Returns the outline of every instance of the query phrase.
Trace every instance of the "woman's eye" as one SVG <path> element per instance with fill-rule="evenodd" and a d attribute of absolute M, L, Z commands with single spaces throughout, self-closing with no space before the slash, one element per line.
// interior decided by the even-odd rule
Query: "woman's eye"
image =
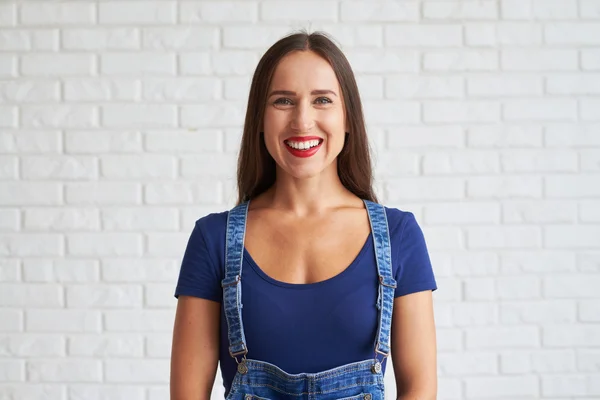
<path fill-rule="evenodd" d="M 292 104 L 291 100 L 287 98 L 280 98 L 276 100 L 275 100 L 274 104 L 278 104 L 287 105 Z"/>
<path fill-rule="evenodd" d="M 325 97 L 321 97 L 316 99 L 316 102 L 320 104 L 328 104 L 333 102 L 329 99 L 330 98 Z"/>

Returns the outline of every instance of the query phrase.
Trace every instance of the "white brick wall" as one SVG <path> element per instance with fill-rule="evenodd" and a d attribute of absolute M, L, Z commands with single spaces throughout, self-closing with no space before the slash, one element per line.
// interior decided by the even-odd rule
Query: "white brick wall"
<path fill-rule="evenodd" d="M 0 399 L 89 400 L 160 400 L 168 398 L 168 369 L 175 301 L 172 296 L 184 248 L 196 218 L 231 207 L 235 197 L 235 161 L 250 79 L 259 57 L 273 41 L 295 28 L 324 29 L 337 37 L 357 74 L 375 157 L 378 194 L 386 204 L 414 212 L 425 231 L 440 289 L 434 294 L 438 329 L 440 399 L 600 399 L 600 57 L 600 0 L 388 0 L 256 1 L 82 0 L 3 0 L 0 5 Z M 386 376 L 390 399 L 395 393 L 392 369 Z M 223 396 L 219 376 L 214 398 Z"/>

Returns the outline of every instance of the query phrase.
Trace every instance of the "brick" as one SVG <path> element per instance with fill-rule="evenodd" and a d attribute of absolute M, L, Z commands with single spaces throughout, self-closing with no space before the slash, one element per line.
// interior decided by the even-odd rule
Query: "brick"
<path fill-rule="evenodd" d="M 463 78 L 459 77 L 425 76 L 427 77 L 411 76 L 395 76 L 386 78 L 385 85 L 385 93 L 387 98 L 396 99 L 433 98 L 461 98 L 464 94 L 464 85 Z"/>
<path fill-rule="evenodd" d="M 476 23 L 465 25 L 465 41 L 467 45 L 472 46 L 539 46 L 543 43 L 542 26 L 539 24 L 515 22 L 503 22 L 501 23 Z"/>
<path fill-rule="evenodd" d="M 0 182 L 0 206 L 9 206 L 13 205 L 17 206 L 38 205 L 55 205 L 60 203 L 62 198 L 61 186 L 57 183 L 33 182 L 21 182 L 9 183 Z"/>
<path fill-rule="evenodd" d="M 105 314 L 105 330 L 111 332 L 140 332 L 144 333 L 153 332 L 171 332 L 174 319 L 174 313 L 170 310 L 115 310 Z"/>
<path fill-rule="evenodd" d="M 589 95 L 600 94 L 600 74 L 579 74 L 577 75 L 557 75 L 555 76 L 551 75 L 546 78 L 546 91 L 550 94 L 556 94 Z"/>
<path fill-rule="evenodd" d="M 511 224 L 515 223 L 536 224 L 559 223 L 569 223 L 576 222 L 577 218 L 577 204 L 573 202 L 563 201 L 515 201 L 503 202 L 502 207 L 503 222 Z"/>
<path fill-rule="evenodd" d="M 92 382 L 100 382 L 102 379 L 102 368 L 101 361 L 97 360 L 85 360 L 63 359 L 55 360 L 27 360 L 27 372 L 28 380 L 35 382 L 71 382 L 75 383 Z"/>
<path fill-rule="evenodd" d="M 504 377 L 480 377 L 466 378 L 465 383 L 466 399 L 482 399 L 498 397 L 507 398 L 516 398 L 537 397 L 539 392 L 538 385 L 538 378 L 533 376 L 508 376 Z"/>
<path fill-rule="evenodd" d="M 6 81 L 0 82 L 0 101 L 14 103 L 50 102 L 54 102 L 59 101 L 60 95 L 60 85 L 58 81 L 47 81 L 23 79 L 19 79 L 18 81 Z"/>
<path fill-rule="evenodd" d="M 535 277 L 521 277 L 517 278 L 509 277 L 498 277 L 496 281 L 497 293 L 499 299 L 537 299 L 541 298 L 541 282 L 539 278 Z"/>
<path fill-rule="evenodd" d="M 145 147 L 147 151 L 164 153 L 165 152 L 187 153 L 210 152 L 216 152 L 221 150 L 222 132 L 218 130 L 205 130 L 191 131 L 161 131 L 145 132 L 144 137 Z"/>
<path fill-rule="evenodd" d="M 458 20 L 462 21 L 466 20 L 497 19 L 497 6 L 495 1 L 486 0 L 484 1 L 470 1 L 454 2 L 434 1 L 423 3 L 423 15 L 425 19 L 444 20 Z"/>
<path fill-rule="evenodd" d="M 82 75 L 86 76 L 94 73 L 94 55 L 86 54 L 22 54 L 20 61 L 20 71 L 23 76 L 56 77 L 60 77 L 68 75 Z"/>
<path fill-rule="evenodd" d="M 600 206 L 597 202 L 591 201 L 586 202 L 580 202 L 579 207 L 579 217 L 580 221 L 587 222 L 600 222 Z"/>
<path fill-rule="evenodd" d="M 14 382 L 25 381 L 25 375 L 24 360 L 8 360 L 0 359 L 0 382 Z"/>
<path fill-rule="evenodd" d="M 146 233 L 147 238 L 148 248 L 146 253 L 153 256 L 168 257 L 177 257 L 184 253 L 187 239 L 189 239 L 189 234 L 185 233 Z"/>
<path fill-rule="evenodd" d="M 600 282 L 600 277 L 588 274 L 582 273 L 581 274 L 561 275 L 555 274 L 555 275 L 544 278 L 544 293 L 545 297 L 554 298 L 595 298 L 596 296 L 595 286 Z"/>
<path fill-rule="evenodd" d="M 579 17 L 584 18 L 596 19 L 600 18 L 600 4 L 598 0 L 580 0 L 579 7 Z"/>
<path fill-rule="evenodd" d="M 58 208 L 46 208 L 29 208 L 24 210 L 24 227 L 27 229 L 42 231 L 60 231 L 58 232 L 73 230 L 98 230 L 100 227 L 98 210 L 91 208 L 68 208 L 64 207 Z"/>
<path fill-rule="evenodd" d="M 340 20 L 344 22 L 368 22 L 388 22 L 411 21 L 417 21 L 419 18 L 419 3 L 415 1 L 391 2 L 386 2 L 376 3 L 365 1 L 346 1 L 341 3 L 340 14 Z"/>
<path fill-rule="evenodd" d="M 92 183 L 73 183 L 65 185 L 65 196 L 67 204 L 138 204 L 141 199 L 141 187 L 138 183 L 116 182 L 96 182 Z"/>
<path fill-rule="evenodd" d="M 577 370 L 584 372 L 596 372 L 600 370 L 600 349 L 576 349 L 577 365 Z"/>
<path fill-rule="evenodd" d="M 177 230 L 179 225 L 178 210 L 174 208 L 159 208 L 155 207 L 149 208 L 138 208 L 112 208 L 102 210 L 101 218 L 102 222 L 103 230 L 112 231 L 134 231 L 139 230 L 146 231 L 150 230 L 155 231 L 161 231 L 166 230 L 168 231 Z"/>
<path fill-rule="evenodd" d="M 248 99 L 251 77 L 245 76 L 238 77 L 236 76 L 222 78 L 222 96 L 224 100 L 243 101 Z M 369 99 L 372 98 L 381 99 L 383 96 L 383 85 L 382 83 L 383 79 L 379 77 L 372 77 L 366 78 L 373 81 L 380 80 L 375 85 L 369 84 L 365 90 L 361 90 L 361 78 L 356 77 L 359 88 L 361 94 L 361 98 L 365 98 Z M 373 93 L 379 93 L 379 96 L 375 95 L 373 98 Z"/>
<path fill-rule="evenodd" d="M 568 300 L 563 301 L 549 300 L 538 301 L 516 302 L 504 303 L 500 305 L 500 322 L 505 325 L 512 325 L 533 324 L 537 325 L 550 324 L 567 324 L 576 322 L 577 314 L 577 310 L 575 302 Z"/>
<path fill-rule="evenodd" d="M 72 385 L 68 386 L 68 394 L 69 398 L 77 399 L 98 400 L 110 399 L 121 400 L 146 400 L 145 394 L 146 388 L 137 386 L 120 384 L 118 385 L 112 385 L 104 383 L 98 384 L 88 384 L 82 385 Z"/>
<path fill-rule="evenodd" d="M 17 59 L 15 56 L 11 55 L 0 54 L 0 77 L 7 78 L 16 76 L 17 72 Z"/>
<path fill-rule="evenodd" d="M 142 81 L 142 99 L 150 101 L 172 101 L 176 102 L 185 101 L 206 101 L 218 99 L 220 91 L 220 83 L 218 79 L 214 78 L 179 78 L 147 78 Z"/>
<path fill-rule="evenodd" d="M 596 45 L 600 44 L 600 23 L 591 23 L 578 21 L 577 23 L 553 23 L 545 25 L 544 39 L 547 44 L 554 45 L 575 45 L 579 46 L 584 45 Z"/>
<path fill-rule="evenodd" d="M 443 253 L 438 252 L 429 254 L 433 265 L 436 265 L 435 269 L 436 276 L 446 276 L 471 277 L 497 275 L 499 268 L 498 256 L 492 252 L 463 252 L 453 253 L 451 252 Z M 427 213 L 427 208 L 424 209 Z"/>
<path fill-rule="evenodd" d="M 432 102 L 425 102 L 423 106 L 423 121 L 428 122 L 493 122 L 500 120 L 500 104 L 496 102 L 486 101 L 440 101 Z"/>
<path fill-rule="evenodd" d="M 211 54 L 212 71 L 218 75 L 223 75 L 227 76 L 234 75 L 252 75 L 258 62 L 257 54 L 246 51 L 219 51 L 221 52 Z"/>
<path fill-rule="evenodd" d="M 25 260 L 23 263 L 23 279 L 27 282 L 55 282 L 78 283 L 84 283 L 95 282 L 99 280 L 99 263 L 97 260 L 75 259 L 36 259 L 34 260 Z"/>
<path fill-rule="evenodd" d="M 23 384 L 12 383 L 8 384 L 0 384 L 0 388 L 8 400 L 31 399 L 47 398 L 50 399 L 61 399 L 66 397 L 66 391 L 64 385 L 56 384 L 40 384 L 27 382 Z"/>
<path fill-rule="evenodd" d="M 101 153 L 137 153 L 142 151 L 142 135 L 138 132 L 118 130 L 120 131 L 103 131 L 96 130 L 92 131 L 69 131 L 65 132 L 65 148 L 68 153 L 98 154 Z"/>
<path fill-rule="evenodd" d="M 581 50 L 581 64 L 583 70 L 600 70 L 600 50 L 594 49 L 585 49 L 585 48 Z"/>
<path fill-rule="evenodd" d="M 531 100 L 521 99 L 523 100 L 511 100 L 504 103 L 503 110 L 503 117 L 507 120 L 512 120 L 521 121 L 525 120 L 544 121 L 550 121 L 573 120 L 577 119 L 577 103 L 575 100 L 555 99 Z"/>
<path fill-rule="evenodd" d="M 600 197 L 600 185 L 597 185 L 598 177 L 591 174 L 581 174 L 576 176 L 563 175 L 549 176 L 545 176 L 545 193 L 548 198 L 567 198 L 590 197 Z"/>
<path fill-rule="evenodd" d="M 41 128 L 45 129 L 60 128 L 92 128 L 98 126 L 98 110 L 95 106 L 89 105 L 64 105 L 44 105 L 40 106 L 36 105 L 26 106 L 21 107 L 21 126 L 28 128 Z"/>
<path fill-rule="evenodd" d="M 0 32 L 0 50 L 5 51 L 25 51 L 30 50 L 32 46 L 31 41 L 31 35 L 29 32 L 22 30 L 8 30 Z"/>
<path fill-rule="evenodd" d="M 429 177 L 427 178 L 412 178 L 392 179 L 387 182 L 388 201 L 409 200 L 430 200 L 453 199 L 460 199 L 464 197 L 464 180 L 460 178 L 437 178 Z"/>
<path fill-rule="evenodd" d="M 314 21 L 337 21 L 337 13 L 338 5 L 334 2 L 325 2 L 313 0 L 306 0 L 302 1 L 294 0 L 289 0 L 284 3 L 278 1 L 266 0 L 259 3 L 259 14 L 262 21 L 280 22 L 283 19 L 292 22 L 296 21 L 303 22 L 307 20 Z"/>
<path fill-rule="evenodd" d="M 4 308 L 0 310 L 0 332 L 18 332 L 23 330 L 23 315 L 21 310 Z"/>
<path fill-rule="evenodd" d="M 467 237 L 467 244 L 469 248 L 483 249 L 512 248 L 516 248 L 541 247 L 542 240 L 540 230 L 536 227 L 506 227 L 495 226 L 493 227 L 470 227 L 466 229 Z"/>
<path fill-rule="evenodd" d="M 578 156 L 577 152 L 570 150 L 513 150 L 509 152 L 502 152 L 500 157 L 503 171 L 508 172 L 578 172 Z"/>
<path fill-rule="evenodd" d="M 437 330 L 439 334 L 437 346 L 440 351 L 458 351 L 462 350 L 462 341 L 463 334 L 462 330 L 458 329 L 441 328 Z"/>
<path fill-rule="evenodd" d="M 170 335 L 160 334 L 153 334 L 146 337 L 146 343 L 147 355 L 151 357 L 169 358 L 171 354 L 172 339 Z"/>
<path fill-rule="evenodd" d="M 586 121 L 600 121 L 600 113 L 597 112 L 600 108 L 600 100 L 594 98 L 590 99 L 583 99 L 579 100 L 580 106 L 580 115 L 582 120 Z"/>
<path fill-rule="evenodd" d="M 498 173 L 500 170 L 500 165 L 498 155 L 490 152 L 463 151 L 454 153 L 443 152 L 430 152 L 422 157 L 422 166 L 423 174 L 471 174 Z"/>
<path fill-rule="evenodd" d="M 384 152 L 386 153 L 379 154 L 374 161 L 374 169 L 376 176 L 380 176 L 386 178 L 392 178 L 402 176 L 417 176 L 419 173 L 419 157 L 416 153 L 402 152 Z"/>
<path fill-rule="evenodd" d="M 26 334 L 21 333 L 17 335 L 5 335 L 0 341 L 0 354 L 4 356 L 16 357 L 63 357 L 65 354 L 65 339 L 59 335 L 48 335 Z"/>
<path fill-rule="evenodd" d="M 174 293 L 174 288 L 172 284 L 156 284 L 146 284 L 144 293 L 145 297 L 145 307 L 150 308 L 161 307 L 165 307 L 169 308 L 172 307 L 172 297 Z M 169 356 L 166 354 L 160 354 L 160 356 Z M 169 351 L 170 349 L 170 344 L 171 344 L 169 339 Z M 157 354 L 153 355 L 156 356 Z"/>
<path fill-rule="evenodd" d="M 572 71 L 578 69 L 578 55 L 576 50 L 568 49 L 505 49 L 501 51 L 501 69 L 509 71 L 532 71 L 536 72 L 543 71 Z"/>
<path fill-rule="evenodd" d="M 211 49 L 216 49 L 219 45 L 219 29 L 215 27 L 194 27 L 186 26 L 184 27 L 174 27 L 144 28 L 142 38 L 142 45 L 144 49 L 153 50 L 165 50 L 188 51 Z"/>
<path fill-rule="evenodd" d="M 176 174 L 177 166 L 176 160 L 172 156 L 164 155 L 147 155 L 107 155 L 100 158 L 101 173 L 103 177 L 111 178 L 124 179 L 161 178 L 174 178 Z"/>
<path fill-rule="evenodd" d="M 18 124 L 18 115 L 16 107 L 12 107 L 0 106 L 0 128 L 16 127 Z"/>
<path fill-rule="evenodd" d="M 0 256 L 6 256 L 29 257 L 44 256 L 63 256 L 63 237 L 59 234 L 52 234 L 20 233 L 18 234 L 0 234 Z"/>
<path fill-rule="evenodd" d="M 584 396 L 588 393 L 586 380 L 585 376 L 554 376 L 552 377 L 542 377 L 541 381 L 542 393 L 545 396 Z"/>
<path fill-rule="evenodd" d="M 354 48 L 374 48 L 383 47 L 383 26 L 379 25 L 360 25 L 356 26 L 341 24 L 324 24 L 321 29 L 331 35 L 343 49 Z M 375 4 L 371 3 L 371 8 L 378 7 L 387 3 L 379 3 Z"/>
<path fill-rule="evenodd" d="M 497 373 L 497 356 L 493 353 L 469 353 L 458 353 L 440 354 L 438 358 L 439 368 L 440 372 L 446 376 L 450 376 L 493 375 Z"/>
<path fill-rule="evenodd" d="M 258 5 L 255 3 L 250 3 L 243 1 L 196 2 L 188 1 L 179 2 L 179 9 L 180 21 L 184 23 L 198 23 L 247 22 L 256 22 L 258 17 Z"/>
<path fill-rule="evenodd" d="M 21 280 L 20 265 L 20 261 L 16 259 L 5 259 L 0 261 L 0 282 L 6 283 L 9 282 L 17 282 Z"/>
<path fill-rule="evenodd" d="M 600 146 L 600 135 L 597 135 L 598 129 L 600 129 L 600 124 L 588 124 L 582 123 L 580 124 L 557 124 L 547 126 L 545 130 L 545 138 L 546 146 L 551 147 L 595 147 Z"/>
<path fill-rule="evenodd" d="M 25 317 L 25 327 L 28 332 L 50 332 L 63 333 L 72 332 L 76 333 L 89 332 L 100 332 L 101 328 L 101 316 L 99 311 L 81 310 L 35 310 L 31 309 L 26 311 Z"/>
<path fill-rule="evenodd" d="M 499 327 L 483 327 L 469 328 L 465 329 L 467 349 L 482 349 L 523 348 L 529 348 L 539 346 L 540 340 L 539 328 L 532 326 L 506 327 Z"/>
<path fill-rule="evenodd" d="M 474 303 L 470 304 L 466 303 L 456 304 L 452 306 L 452 319 L 455 325 L 461 327 L 483 326 L 494 325 L 498 324 L 498 308 L 496 305 L 487 303 Z"/>
<path fill-rule="evenodd" d="M 570 325 L 557 325 L 542 327 L 543 337 L 543 343 L 545 347 L 559 347 L 563 348 L 567 347 L 596 347 L 600 346 L 600 326 L 587 324 L 585 325 Z"/>
<path fill-rule="evenodd" d="M 103 233 L 88 233 L 66 234 L 67 253 L 72 256 L 137 256 L 142 254 L 143 242 L 141 234 L 135 233 L 124 233 L 107 232 Z"/>
<path fill-rule="evenodd" d="M 98 178 L 98 174 L 97 159 L 94 157 L 80 156 L 26 156 L 21 158 L 21 165 L 22 177 L 25 179 L 32 179 L 41 180 L 45 179 L 62 180 L 93 180 Z"/>
<path fill-rule="evenodd" d="M 493 71 L 498 70 L 499 60 L 498 52 L 495 50 L 464 50 L 447 50 L 427 51 L 423 52 L 423 69 L 426 71 Z"/>
<path fill-rule="evenodd" d="M 459 229 L 454 227 L 424 227 L 424 234 L 427 239 L 428 248 L 433 251 L 446 250 L 458 250 L 464 248 L 463 239 L 462 240 L 463 234 Z"/>
<path fill-rule="evenodd" d="M 0 302 L 5 307 L 37 307 L 41 308 L 52 307 L 63 307 L 62 287 L 56 285 L 24 284 L 22 283 L 16 284 L 0 283 Z"/>
<path fill-rule="evenodd" d="M 74 335 L 68 337 L 68 352 L 70 356 L 83 357 L 114 358 L 140 357 L 143 356 L 144 342 L 142 335 L 108 335 L 105 334 L 101 335 Z"/>
<path fill-rule="evenodd" d="M 98 5 L 98 16 L 100 24 L 172 24 L 176 22 L 177 7 L 175 1 L 147 1 L 142 3 L 135 1 L 121 1 L 117 2 L 103 2 Z"/>
<path fill-rule="evenodd" d="M 17 22 L 16 4 L 2 4 L 0 7 L 0 26 L 16 26 Z"/>
<path fill-rule="evenodd" d="M 137 285 L 71 285 L 66 287 L 66 303 L 68 308 L 73 309 L 85 308 L 90 309 L 141 308 L 143 301 L 143 295 L 141 286 Z"/>
<path fill-rule="evenodd" d="M 462 45 L 462 29 L 460 25 L 390 25 L 385 27 L 384 36 L 385 42 L 388 46 L 413 47 L 431 47 L 458 46 Z"/>
<path fill-rule="evenodd" d="M 105 259 L 102 263 L 102 280 L 109 282 L 142 282 L 146 283 L 151 282 L 174 282 L 178 275 L 180 266 L 176 261 L 165 259 L 129 259 L 122 258 L 118 259 Z M 174 292 L 174 287 L 172 286 L 172 295 Z"/>
<path fill-rule="evenodd" d="M 592 149 L 586 150 L 579 150 L 580 167 L 581 171 L 588 172 L 600 172 L 600 151 L 596 149 Z"/>
<path fill-rule="evenodd" d="M 222 48 L 249 49 L 259 49 L 263 51 L 282 37 L 289 33 L 289 28 L 286 26 L 268 26 L 263 24 L 261 25 L 238 25 L 224 26 L 221 28 L 222 36 Z"/>
<path fill-rule="evenodd" d="M 126 100 L 135 100 L 139 98 L 140 86 L 140 81 L 133 79 L 84 79 L 63 79 L 64 100 L 80 102 L 78 101 Z"/>
<path fill-rule="evenodd" d="M 369 50 L 370 51 L 352 49 L 345 52 L 346 56 L 351 64 L 353 69 L 356 74 L 369 74 L 390 73 L 415 72 L 419 72 L 419 56 L 417 52 L 411 50 L 401 51 L 385 50 L 387 51 Z"/>
<path fill-rule="evenodd" d="M 500 255 L 501 272 L 508 274 L 518 274 L 523 272 L 527 273 L 558 272 L 568 272 L 576 270 L 576 264 L 575 255 L 567 251 L 546 250 L 542 253 L 528 250 L 504 252 Z"/>
<path fill-rule="evenodd" d="M 21 4 L 19 9 L 20 23 L 26 25 L 59 25 L 82 24 L 91 24 L 95 23 L 95 15 L 94 4 L 88 3 L 83 3 L 75 1 L 69 1 L 58 3 L 27 3 Z"/>
<path fill-rule="evenodd" d="M 384 81 L 383 77 L 375 76 L 360 75 L 356 77 L 358 88 L 362 99 L 377 100 L 382 100 L 384 96 Z M 239 92 L 240 91 L 235 89 L 232 83 L 230 90 L 232 92 Z M 248 86 L 249 88 L 249 83 L 240 85 L 240 82 L 237 82 L 237 87 L 242 86 Z M 228 89 L 227 85 L 228 81 L 225 81 L 225 89 Z"/>
<path fill-rule="evenodd" d="M 139 29 L 127 27 L 128 28 L 108 28 L 96 29 L 74 28 L 66 28 L 61 31 L 62 47 L 67 50 L 85 50 L 89 51 L 110 50 L 130 50 L 139 49 L 140 45 L 140 36 Z"/>
<path fill-rule="evenodd" d="M 588 252 L 580 251 L 577 255 L 577 264 L 580 271 L 585 272 L 596 272 L 600 271 L 600 253 Z"/>
<path fill-rule="evenodd" d="M 18 158 L 10 156 L 0 156 L 0 180 L 16 180 L 18 177 Z"/>
<path fill-rule="evenodd" d="M 177 123 L 177 110 L 175 105 L 137 104 L 129 104 L 125 105 L 121 104 L 119 105 L 104 105 L 101 110 L 102 114 L 102 126 L 112 128 L 137 128 L 141 127 L 158 128 L 168 128 L 175 127 Z"/>
<path fill-rule="evenodd" d="M 241 104 L 226 102 L 214 102 L 198 105 L 184 105 L 180 106 L 180 125 L 186 128 L 196 127 L 207 128 L 239 126 L 243 124 L 245 108 Z"/>
<path fill-rule="evenodd" d="M 206 180 L 197 182 L 191 183 L 174 183 L 146 184 L 144 188 L 144 199 L 147 204 L 160 205 L 203 204 L 221 204 L 221 184 L 212 180 Z"/>
<path fill-rule="evenodd" d="M 153 384 L 160 383 L 164 384 L 168 383 L 169 378 L 169 360 L 157 360 L 148 359 L 144 360 L 108 360 L 104 361 L 105 369 L 105 382 L 144 383 L 149 383 Z"/>
<path fill-rule="evenodd" d="M 578 314 L 580 321 L 587 322 L 600 322 L 600 305 L 598 300 L 589 300 L 587 301 L 580 301 L 578 307 Z"/>
<path fill-rule="evenodd" d="M 176 69 L 176 58 L 174 54 L 158 53 L 115 53 L 113 54 L 102 54 L 100 57 L 100 70 L 102 75 L 127 75 L 133 77 L 156 75 L 175 75 Z"/>
<path fill-rule="evenodd" d="M 59 153 L 61 150 L 61 132 L 49 130 L 37 131 L 32 131 L 22 129 L 11 132 L 10 131 L 0 132 L 0 152 L 5 153 Z"/>
<path fill-rule="evenodd" d="M 219 177 L 233 179 L 236 175 L 236 155 L 220 154 L 205 154 L 201 156 L 184 156 L 180 157 L 181 160 L 180 175 L 185 178 L 206 177 Z"/>
<path fill-rule="evenodd" d="M 206 75 L 211 74 L 212 70 L 211 63 L 211 56 L 209 53 L 200 52 L 196 53 L 185 53 L 179 55 L 179 75 Z"/>
<path fill-rule="evenodd" d="M 467 78 L 467 92 L 470 97 L 477 96 L 495 97 L 498 96 L 514 96 L 543 95 L 543 81 L 541 77 L 533 76 L 492 75 L 488 76 L 482 76 L 480 75 Z"/>

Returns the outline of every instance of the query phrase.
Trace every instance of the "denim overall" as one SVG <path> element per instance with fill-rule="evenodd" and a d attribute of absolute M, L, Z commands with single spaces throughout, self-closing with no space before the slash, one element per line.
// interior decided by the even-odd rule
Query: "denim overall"
<path fill-rule="evenodd" d="M 236 400 L 265 399 L 273 400 L 280 399 L 307 400 L 320 399 L 343 399 L 384 400 L 384 384 L 381 364 L 390 352 L 390 336 L 395 284 L 392 273 L 390 243 L 386 213 L 382 205 L 364 199 L 368 212 L 374 243 L 379 280 L 378 295 L 376 306 L 379 310 L 377 336 L 374 341 L 374 358 L 352 363 L 317 373 L 289 374 L 272 364 L 247 358 L 248 349 L 246 345 L 241 312 L 242 308 L 241 283 L 245 230 L 249 202 L 243 203 L 232 209 L 228 215 L 226 239 L 226 256 L 225 277 L 222 282 L 223 290 L 223 303 L 228 329 L 229 351 L 238 365 L 227 399 Z"/>

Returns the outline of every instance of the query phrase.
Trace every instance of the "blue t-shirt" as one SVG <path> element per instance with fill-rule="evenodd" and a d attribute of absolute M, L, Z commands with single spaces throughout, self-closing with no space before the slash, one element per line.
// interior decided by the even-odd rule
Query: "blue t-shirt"
<path fill-rule="evenodd" d="M 277 281 L 266 275 L 254 261 L 248 251 L 244 249 L 242 272 L 242 316 L 249 358 L 271 363 L 289 373 L 315 373 L 350 363 L 374 358 L 374 344 L 376 337 L 378 311 L 376 307 L 378 279 L 372 234 L 371 233 L 356 258 L 344 271 L 327 280 L 310 284 L 291 284 Z M 175 296 L 186 295 L 222 302 L 221 281 L 224 277 L 227 212 L 209 214 L 197 221 L 189 239 L 182 263 Z M 420 291 L 437 289 L 425 241 L 421 230 L 412 213 L 386 207 L 392 251 L 392 271 L 397 284 L 396 297 Z M 220 359 L 221 371 L 225 388 L 228 393 L 238 365 L 228 352 L 227 327 L 223 307 L 221 307 Z"/>

